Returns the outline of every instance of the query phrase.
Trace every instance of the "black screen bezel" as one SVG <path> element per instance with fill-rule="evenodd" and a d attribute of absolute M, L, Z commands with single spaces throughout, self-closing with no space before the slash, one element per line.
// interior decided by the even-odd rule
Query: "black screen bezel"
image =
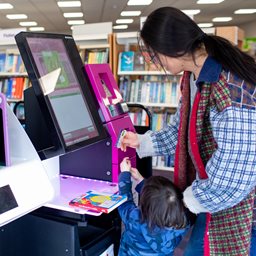
<path fill-rule="evenodd" d="M 90 83 L 88 79 L 85 74 L 84 65 L 79 54 L 76 43 L 71 35 L 44 33 L 21 32 L 15 36 L 16 43 L 19 49 L 29 77 L 31 81 L 34 91 L 39 103 L 40 107 L 45 119 L 47 125 L 49 129 L 53 144 L 57 148 L 61 147 L 65 149 L 65 152 L 72 151 L 104 139 L 108 136 L 103 125 L 98 112 L 94 98 L 91 92 Z M 27 39 L 27 38 L 49 38 L 58 39 L 62 40 L 65 46 L 70 62 L 73 66 L 74 71 L 78 81 L 84 98 L 92 117 L 98 132 L 98 136 L 80 142 L 75 144 L 70 145 L 66 145 L 66 144 L 54 113 L 48 96 L 45 96 L 40 85 L 39 81 L 40 75 L 35 62 L 30 48 Z"/>
<path fill-rule="evenodd" d="M 3 113 L 3 109 L 1 107 L 0 109 L 0 141 L 2 142 L 0 146 L 0 165 L 6 166 L 7 164 L 6 165 L 6 160 L 5 143 L 6 143 L 5 140 L 4 127 Z"/>

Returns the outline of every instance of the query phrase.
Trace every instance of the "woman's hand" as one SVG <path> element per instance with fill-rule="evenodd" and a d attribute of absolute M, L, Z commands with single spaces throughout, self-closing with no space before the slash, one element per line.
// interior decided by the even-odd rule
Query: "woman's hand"
<path fill-rule="evenodd" d="M 138 136 L 137 134 L 133 132 L 127 131 L 121 142 L 121 150 L 125 152 L 126 152 L 126 148 L 128 147 L 135 148 L 139 147 L 139 143 Z"/>

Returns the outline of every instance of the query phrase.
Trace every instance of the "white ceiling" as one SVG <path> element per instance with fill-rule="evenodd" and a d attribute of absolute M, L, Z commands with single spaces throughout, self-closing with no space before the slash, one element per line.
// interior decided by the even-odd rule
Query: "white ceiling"
<path fill-rule="evenodd" d="M 126 11 L 139 10 L 142 12 L 141 16 L 146 16 L 158 7 L 167 6 L 172 6 L 181 9 L 202 9 L 199 14 L 194 16 L 194 20 L 198 23 L 207 22 L 211 22 L 212 18 L 216 17 L 229 16 L 233 17 L 232 21 L 225 23 L 214 23 L 214 26 L 227 26 L 244 24 L 256 21 L 256 14 L 248 14 L 240 15 L 234 14 L 234 11 L 241 8 L 245 9 L 250 8 L 256 8 L 256 0 L 226 0 L 220 4 L 204 5 L 195 4 L 197 0 L 153 0 L 152 4 L 148 6 L 127 6 L 128 0 L 81 0 L 83 6 L 74 8 L 59 8 L 57 4 L 57 0 L 7 0 L 5 1 L 0 1 L 2 3 L 11 3 L 14 7 L 13 9 L 5 10 L 0 10 L 0 28 L 4 29 L 11 28 L 15 28 L 19 27 L 19 21 L 15 20 L 10 20 L 6 18 L 6 14 L 27 14 L 29 19 L 21 21 L 35 21 L 39 24 L 37 25 L 45 27 L 45 32 L 64 33 L 72 33 L 70 27 L 67 23 L 67 19 L 63 17 L 63 12 L 79 11 L 83 12 L 85 22 L 88 23 L 107 22 L 112 21 L 114 26 L 116 19 L 122 18 L 120 17 L 121 11 Z M 134 31 L 139 31 L 139 17 L 136 17 L 133 23 L 128 25 L 128 30 L 119 30 L 115 32 Z"/>

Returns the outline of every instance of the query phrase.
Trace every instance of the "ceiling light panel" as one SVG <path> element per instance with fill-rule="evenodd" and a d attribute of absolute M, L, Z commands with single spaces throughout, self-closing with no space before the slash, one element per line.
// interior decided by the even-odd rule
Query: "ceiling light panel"
<path fill-rule="evenodd" d="M 137 5 L 149 5 L 154 1 L 152 0 L 129 0 L 127 4 L 129 6 L 134 5 L 132 6 Z"/>
<path fill-rule="evenodd" d="M 22 26 L 37 26 L 37 22 L 33 21 L 29 22 L 20 22 L 19 25 Z"/>
<path fill-rule="evenodd" d="M 117 25 L 112 27 L 114 28 L 112 29 L 117 29 L 115 30 L 122 29 L 127 29 L 128 27 L 128 25 Z"/>
<path fill-rule="evenodd" d="M 194 9 L 196 10 L 190 9 L 192 10 L 180 10 L 183 12 L 187 15 L 195 15 L 200 13 L 200 10 L 198 9 Z"/>
<path fill-rule="evenodd" d="M 141 15 L 141 11 L 123 11 L 122 13 L 121 11 L 121 16 L 137 16 Z"/>
<path fill-rule="evenodd" d="M 227 22 L 232 20 L 232 17 L 216 17 L 211 20 L 214 22 Z"/>
<path fill-rule="evenodd" d="M 116 22 L 118 24 L 128 24 L 133 23 L 134 20 L 132 19 L 117 19 Z"/>
<path fill-rule="evenodd" d="M 239 9 L 234 12 L 236 14 L 251 14 L 256 13 L 256 9 Z"/>
<path fill-rule="evenodd" d="M 69 20 L 67 23 L 70 25 L 80 25 L 85 24 L 85 21 L 83 20 Z"/>
<path fill-rule="evenodd" d="M 13 9 L 13 5 L 12 5 L 8 3 L 0 3 L 0 9 Z"/>
<path fill-rule="evenodd" d="M 198 0 L 197 3 L 198 4 L 218 4 L 224 1 L 225 0 Z"/>
<path fill-rule="evenodd" d="M 83 13 L 81 12 L 72 12 L 68 13 L 64 13 L 63 16 L 66 18 L 72 18 L 83 17 Z"/>
<path fill-rule="evenodd" d="M 213 26 L 213 23 L 198 23 L 197 25 L 202 28 L 208 28 Z"/>
<path fill-rule="evenodd" d="M 81 2 L 79 1 L 58 1 L 57 3 L 59 7 L 65 7 L 63 8 L 68 7 L 81 7 Z"/>
<path fill-rule="evenodd" d="M 21 19 L 26 19 L 29 17 L 27 15 L 23 14 L 9 14 L 5 16 L 7 17 L 7 18 L 12 20 Z"/>
<path fill-rule="evenodd" d="M 43 27 L 32 27 L 28 29 L 31 31 L 43 31 L 46 29 Z"/>

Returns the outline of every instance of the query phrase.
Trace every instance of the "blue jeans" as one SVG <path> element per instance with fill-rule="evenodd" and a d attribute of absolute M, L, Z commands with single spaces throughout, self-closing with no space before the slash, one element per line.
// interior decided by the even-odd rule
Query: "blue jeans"
<path fill-rule="evenodd" d="M 203 256 L 204 254 L 204 238 L 206 226 L 206 214 L 204 213 L 200 213 L 197 217 L 196 221 L 194 225 L 190 239 L 184 252 L 184 256 Z"/>
<path fill-rule="evenodd" d="M 256 256 L 256 228 L 255 226 L 252 230 L 251 242 L 250 255 L 251 256 Z"/>

